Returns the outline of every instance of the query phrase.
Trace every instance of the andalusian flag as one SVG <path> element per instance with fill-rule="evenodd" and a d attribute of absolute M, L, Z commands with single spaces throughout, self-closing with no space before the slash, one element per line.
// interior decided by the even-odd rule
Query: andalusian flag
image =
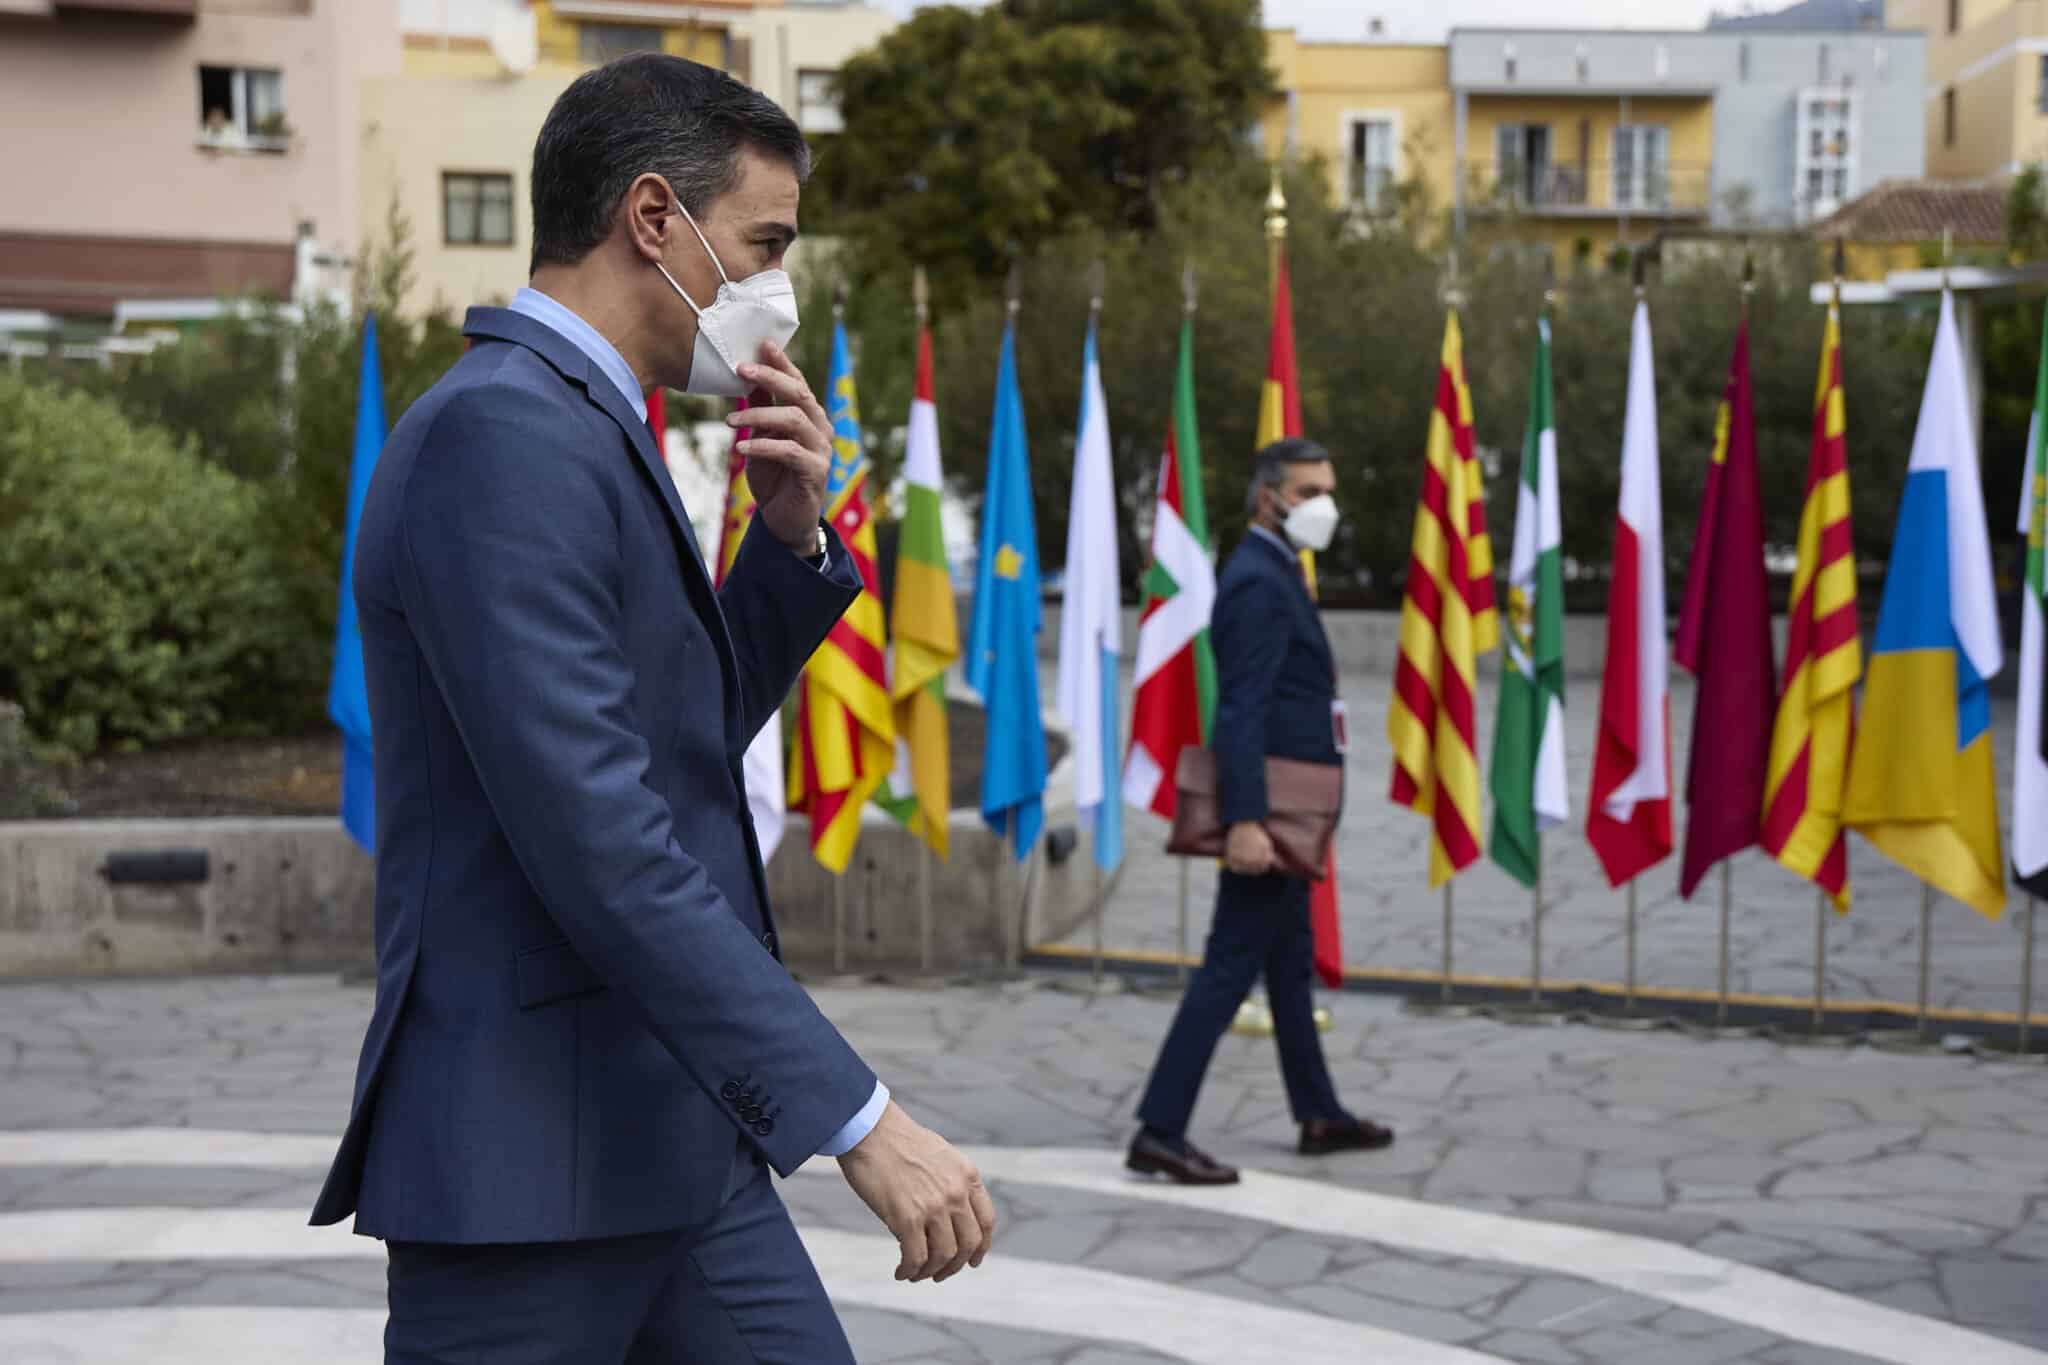
<path fill-rule="evenodd" d="M 1274 441 L 1303 434 L 1291 310 L 1291 291 L 1284 245 L 1277 253 L 1267 376 L 1262 388 L 1256 442 L 1260 449 Z M 1318 976 L 1328 987 L 1339 988 L 1343 980 L 1341 936 L 1333 846 L 1323 880 L 1312 883 L 1310 905 L 1315 965 Z M 1315 596 L 1317 585 L 1313 552 L 1302 550 L 1299 555 L 1309 593 Z"/>
<path fill-rule="evenodd" d="M 2012 819 L 2014 876 L 2024 890 L 2036 898 L 2048 898 L 2048 714 L 2048 687 L 2044 687 L 2044 634 L 2048 634 L 2048 319 L 2044 319 L 2044 336 L 2033 418 L 2030 428 L 2020 504 L 2020 528 L 2026 543 L 2026 568 L 2021 616 L 2017 735 Z"/>
<path fill-rule="evenodd" d="M 1995 919 L 2005 905 L 2004 862 L 2000 849 L 1987 682 L 2003 665 L 1974 429 L 1952 299 L 1945 293 L 1895 531 L 1864 697 L 1864 715 L 1851 756 L 1845 822 L 1923 881 Z"/>
<path fill-rule="evenodd" d="M 752 739 L 742 761 L 745 792 L 763 861 L 773 857 L 785 830 L 783 740 L 779 709 Z M 731 569 L 752 518 L 755 504 L 745 473 L 745 460 L 737 447 L 751 436 L 751 429 L 741 427 L 734 434 L 728 460 L 728 486 L 717 552 L 714 586 L 722 586 Z M 658 387 L 649 397 L 650 422 L 657 434 L 658 444 L 665 444 L 666 417 L 663 391 Z M 743 397 L 736 406 L 743 411 L 748 404 Z"/>
<path fill-rule="evenodd" d="M 875 532 L 865 491 L 870 467 L 862 447 L 854 382 L 843 324 L 835 324 L 827 409 L 834 429 L 834 455 L 825 492 L 826 513 L 854 561 L 865 588 L 832 629 L 806 669 L 800 691 L 797 752 L 792 757 L 789 780 L 789 808 L 810 815 L 813 856 L 835 874 L 845 871 L 857 843 L 862 810 L 889 774 L 895 755 L 894 715 L 885 669 L 885 624 L 879 595 Z"/>
<path fill-rule="evenodd" d="M 1432 819 L 1430 883 L 1438 886 L 1480 857 L 1480 782 L 1475 750 L 1475 656 L 1497 644 L 1498 628 L 1491 581 L 1492 557 L 1485 526 L 1479 466 L 1474 455 L 1471 401 L 1462 363 L 1462 343 L 1455 309 L 1447 313 L 1435 404 L 1429 425 L 1423 486 L 1416 516 L 1401 622 L 1400 649 L 1387 725 L 1394 760 L 1390 799 Z"/>
<path fill-rule="evenodd" d="M 933 383 L 930 330 L 921 327 L 914 395 L 910 410 L 904 474 L 905 504 L 902 514 L 892 615 L 892 687 L 895 706 L 897 765 L 889 783 L 906 823 L 944 861 L 949 853 L 950 763 L 945 674 L 959 655 L 957 623 L 941 520 L 943 481 Z"/>
<path fill-rule="evenodd" d="M 1763 541 L 1763 510 L 1755 437 L 1746 318 L 1738 329 L 1721 406 L 1678 627 L 1675 658 L 1698 679 L 1687 784 L 1688 818 L 1680 881 L 1681 896 L 1689 898 L 1711 865 L 1759 842 L 1771 734 L 1775 681 Z"/>
<path fill-rule="evenodd" d="M 1521 467 L 1508 593 L 1508 633 L 1490 781 L 1496 812 L 1489 852 L 1495 862 L 1524 885 L 1534 887 L 1540 874 L 1540 833 L 1563 823 L 1570 815 L 1565 766 L 1561 520 L 1556 438 L 1552 409 L 1550 320 L 1540 319 Z"/>
<path fill-rule="evenodd" d="M 1669 772 L 1668 682 L 1661 496 L 1651 330 L 1646 304 L 1639 301 L 1634 312 L 1624 420 L 1620 494 L 1610 582 L 1604 666 L 1587 835 L 1612 886 L 1619 887 L 1670 854 L 1673 846 Z"/>
<path fill-rule="evenodd" d="M 1862 672 L 1840 347 L 1839 304 L 1830 302 L 1816 392 L 1808 472 L 1797 543 L 1797 562 L 1791 588 L 1784 690 L 1778 706 L 1770 748 L 1760 843 L 1783 866 L 1820 887 L 1843 912 L 1850 898 L 1842 809 L 1854 719 L 1853 691 Z"/>
<path fill-rule="evenodd" d="M 1123 781 L 1124 800 L 1171 820 L 1177 803 L 1174 776 L 1182 748 L 1206 746 L 1216 698 L 1216 672 L 1208 631 L 1216 590 L 1202 487 L 1193 369 L 1193 323 L 1187 318 L 1182 328 L 1173 405 L 1161 467 L 1136 657 L 1133 735 Z"/>

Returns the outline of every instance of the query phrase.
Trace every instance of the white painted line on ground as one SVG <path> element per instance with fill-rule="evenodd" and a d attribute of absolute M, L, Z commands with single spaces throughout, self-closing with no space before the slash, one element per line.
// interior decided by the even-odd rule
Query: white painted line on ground
<path fill-rule="evenodd" d="M 1594 1281 L 1747 1325 L 1787 1339 L 1859 1354 L 1895 1365 L 2048 1365 L 2048 1353 L 1653 1238 L 1437 1204 L 1249 1170 L 1238 1187 L 1190 1188 L 1128 1176 L 1118 1154 L 1099 1149 L 967 1148 L 986 1180 L 1055 1186 L 1122 1198 L 1147 1200 L 1431 1254 L 1495 1262 Z"/>
<path fill-rule="evenodd" d="M 886 1237 L 809 1227 L 802 1233 L 833 1301 L 945 1320 L 1059 1333 L 1094 1341 L 1113 1341 L 1170 1354 L 1196 1365 L 1239 1365 L 1248 1359 L 1369 1360 L 1395 1365 L 1503 1365 L 1499 1357 L 1340 1319 L 1189 1290 L 1139 1277 L 999 1255 L 942 1286 L 899 1284 L 892 1277 L 899 1253 Z M 334 1229 L 309 1228 L 296 1210 L 250 1209 L 107 1208 L 0 1213 L 0 1262 L 248 1261 L 265 1264 L 346 1258 L 383 1260 L 383 1244 Z M 172 1319 L 157 1333 L 149 1324 L 171 1311 L 145 1308 L 78 1313 L 0 1315 L 0 1358 L 9 1362 L 150 1360 L 155 1365 L 218 1360 L 224 1342 L 246 1349 L 230 1320 L 218 1316 L 183 1325 Z M 196 1354 L 204 1336 L 187 1343 L 178 1332 L 212 1330 L 211 1355 Z M 135 1342 L 148 1342 L 151 1350 L 130 1353 Z M 61 1345 L 77 1355 L 50 1354 Z"/>
<path fill-rule="evenodd" d="M 160 1127 L 75 1130 L 0 1130 L 0 1166 L 203 1166 L 262 1169 L 327 1166 L 335 1158 L 340 1135 L 314 1135 Z"/>
<path fill-rule="evenodd" d="M 382 1360 L 384 1312 L 374 1309 L 234 1307 L 161 1307 L 77 1310 L 0 1315 L 0 1357 L 14 1365 L 230 1365 L 234 1362 L 261 1362 L 265 1365 L 337 1365 L 338 1361 L 364 1363 Z"/>

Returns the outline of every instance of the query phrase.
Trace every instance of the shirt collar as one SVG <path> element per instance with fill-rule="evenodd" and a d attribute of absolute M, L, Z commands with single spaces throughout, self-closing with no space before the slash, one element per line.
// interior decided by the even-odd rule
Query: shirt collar
<path fill-rule="evenodd" d="M 1279 535 L 1262 525 L 1254 525 L 1249 528 L 1253 534 L 1262 538 L 1276 547 L 1290 559 L 1295 558 L 1297 552 Z"/>
<path fill-rule="evenodd" d="M 509 304 L 509 310 L 548 327 L 573 344 L 591 360 L 617 388 L 641 422 L 647 420 L 646 399 L 630 367 L 612 343 L 572 310 L 554 298 L 529 287 L 522 287 Z"/>

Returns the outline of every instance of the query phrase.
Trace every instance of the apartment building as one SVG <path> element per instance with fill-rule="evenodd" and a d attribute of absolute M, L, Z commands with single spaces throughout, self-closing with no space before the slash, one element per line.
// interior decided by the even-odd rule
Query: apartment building
<path fill-rule="evenodd" d="M 2048 159 L 2048 0 L 1887 0 L 1884 19 L 1889 30 L 1923 33 L 1927 46 L 1925 160 L 1929 175 L 1948 180 L 1978 180 L 2009 175 L 2026 164 Z"/>

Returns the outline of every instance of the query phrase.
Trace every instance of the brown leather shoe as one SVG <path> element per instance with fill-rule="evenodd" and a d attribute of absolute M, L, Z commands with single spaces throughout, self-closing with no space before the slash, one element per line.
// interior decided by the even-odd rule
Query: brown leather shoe
<path fill-rule="evenodd" d="M 1177 1148 L 1165 1141 L 1141 1132 L 1132 1142 L 1126 1160 L 1126 1168 L 1141 1174 L 1162 1174 L 1183 1185 L 1224 1185 L 1238 1183 L 1240 1174 L 1236 1169 L 1218 1162 L 1183 1139 Z"/>
<path fill-rule="evenodd" d="M 1391 1145 L 1395 1139 L 1392 1130 L 1368 1120 L 1349 1118 L 1342 1120 L 1312 1120 L 1302 1125 L 1298 1151 L 1302 1155 L 1316 1156 L 1351 1150 L 1377 1150 Z"/>

